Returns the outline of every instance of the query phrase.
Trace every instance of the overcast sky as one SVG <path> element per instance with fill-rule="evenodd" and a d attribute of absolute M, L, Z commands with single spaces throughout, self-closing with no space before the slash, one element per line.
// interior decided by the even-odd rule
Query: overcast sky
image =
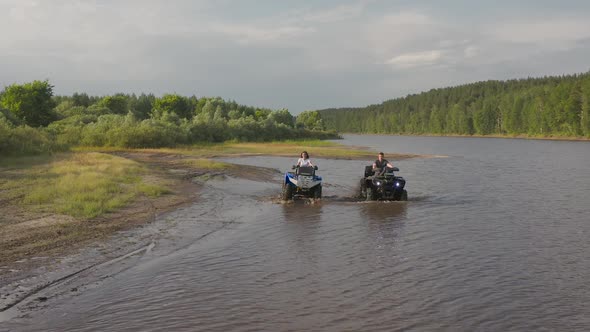
<path fill-rule="evenodd" d="M 9 84 L 48 79 L 55 87 L 55 93 L 70 95 L 75 92 L 103 95 L 118 92 L 178 93 L 183 95 L 218 96 L 248 105 L 288 109 L 295 114 L 307 109 L 366 105 L 434 88 L 490 79 L 502 79 L 584 72 L 590 71 L 590 1 L 560 0 L 483 1 L 353 0 L 282 1 L 278 0 L 87 0 L 0 0 L 0 89 Z"/>

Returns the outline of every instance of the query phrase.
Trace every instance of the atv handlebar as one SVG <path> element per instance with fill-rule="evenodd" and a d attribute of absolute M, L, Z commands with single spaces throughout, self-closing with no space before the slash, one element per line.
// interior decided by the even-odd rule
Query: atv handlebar
<path fill-rule="evenodd" d="M 379 168 L 371 168 L 372 171 L 374 176 L 382 176 L 388 173 L 388 171 L 391 172 L 398 172 L 400 168 L 396 167 L 390 168 L 386 166 L 385 167 Z M 369 165 L 368 167 L 370 167 Z"/>
<path fill-rule="evenodd" d="M 293 164 L 292 169 L 296 169 L 300 167 L 301 166 L 295 165 L 294 166 Z M 314 170 L 318 170 L 318 166 L 316 165 L 317 166 L 313 166 Z"/>

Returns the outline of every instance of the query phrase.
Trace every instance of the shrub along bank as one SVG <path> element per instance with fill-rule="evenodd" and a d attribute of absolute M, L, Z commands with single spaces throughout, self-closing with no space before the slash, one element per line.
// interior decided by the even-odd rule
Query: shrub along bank
<path fill-rule="evenodd" d="M 75 94 L 71 96 L 53 96 L 53 86 L 46 82 L 36 81 L 28 84 L 10 86 L 0 93 L 0 155 L 22 155 L 65 151 L 72 147 L 86 146 L 101 147 L 142 148 L 175 147 L 181 145 L 230 141 L 239 142 L 264 142 L 289 139 L 312 138 L 321 139 L 336 138 L 337 134 L 332 131 L 326 131 L 317 112 L 306 111 L 296 117 L 284 109 L 276 110 L 240 105 L 233 101 L 227 101 L 220 98 L 199 98 L 169 94 L 158 98 L 153 95 L 118 94 L 104 97 L 95 97 L 84 94 Z"/>

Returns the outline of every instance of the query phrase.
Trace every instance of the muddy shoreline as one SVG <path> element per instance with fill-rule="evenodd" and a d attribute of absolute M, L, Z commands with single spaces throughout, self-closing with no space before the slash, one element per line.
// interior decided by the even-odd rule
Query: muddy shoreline
<path fill-rule="evenodd" d="M 3 249 L 0 253 L 0 314 L 19 304 L 34 308 L 47 300 L 43 296 L 37 296 L 42 290 L 73 276 L 122 257 L 145 250 L 167 231 L 165 229 L 150 231 L 142 229 L 166 214 L 198 201 L 204 182 L 211 178 L 231 176 L 260 181 L 277 173 L 274 169 L 246 166 L 232 167 L 222 170 L 215 170 L 193 167 L 186 163 L 188 156 L 164 153 L 128 152 L 118 152 L 114 155 L 133 160 L 147 166 L 150 172 L 149 176 L 166 180 L 172 193 L 155 198 L 142 196 L 123 209 L 88 220 L 78 220 L 68 216 L 48 213 L 40 214 L 27 210 L 8 202 L 0 202 L 0 209 L 7 215 L 13 216 L 14 220 L 1 235 Z M 50 225 L 67 223 L 76 229 L 73 236 L 58 241 L 48 241 L 47 246 L 36 246 L 32 249 L 27 249 L 27 241 L 41 241 L 64 234 L 55 234 Z"/>
<path fill-rule="evenodd" d="M 27 210 L 7 200 L 0 202 L 0 209 L 8 220 L 0 237 L 0 286 L 14 278 L 17 271 L 25 271 L 34 269 L 45 263 L 40 263 L 53 258 L 71 254 L 91 243 L 103 240 L 117 232 L 127 230 L 153 221 L 157 216 L 197 201 L 201 186 L 200 182 L 193 179 L 205 179 L 218 176 L 237 176 L 248 179 L 259 180 L 270 174 L 273 170 L 242 166 L 219 170 L 213 170 L 194 167 L 183 162 L 188 156 L 164 153 L 126 152 L 115 152 L 111 154 L 136 161 L 147 166 L 150 172 L 149 177 L 167 181 L 172 193 L 153 198 L 142 195 L 122 209 L 87 220 L 79 220 L 69 216 L 53 213 L 43 213 Z M 68 224 L 68 228 L 74 229 L 71 236 L 60 229 L 56 230 L 51 226 Z M 28 246 L 35 241 L 47 242 L 47 244 L 33 247 Z M 41 256 L 48 259 L 41 259 L 36 257 Z"/>

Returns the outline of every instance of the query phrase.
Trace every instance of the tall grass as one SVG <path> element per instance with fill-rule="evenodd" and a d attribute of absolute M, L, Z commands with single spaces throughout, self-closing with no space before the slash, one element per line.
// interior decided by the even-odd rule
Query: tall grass
<path fill-rule="evenodd" d="M 288 141 L 280 141 L 264 143 L 255 143 L 251 142 L 239 143 L 228 142 L 215 145 L 209 145 L 205 146 L 201 145 L 194 146 L 188 150 L 191 153 L 201 154 L 214 156 L 221 155 L 244 154 L 255 154 L 266 155 L 289 156 L 298 157 L 302 151 L 307 151 L 313 157 L 336 158 L 361 158 L 375 154 L 362 148 L 353 148 L 332 142 L 317 140 L 290 140 Z"/>
<path fill-rule="evenodd" d="M 123 158 L 100 153 L 76 153 L 58 156 L 48 163 L 34 166 L 15 173 L 11 178 L 4 178 L 0 184 L 0 188 L 6 191 L 4 195 L 22 196 L 20 203 L 42 211 L 56 212 L 80 218 L 92 218 L 124 206 L 140 194 L 151 196 L 158 196 L 167 192 L 167 189 L 156 184 L 145 183 L 141 178 L 146 171 L 144 167 L 133 161 Z"/>
<path fill-rule="evenodd" d="M 279 141 L 263 143 L 251 142 L 243 142 L 205 143 L 175 148 L 144 149 L 132 150 L 128 149 L 106 148 L 76 148 L 76 151 L 91 151 L 91 150 L 108 152 L 123 151 L 140 151 L 158 153 L 180 154 L 190 156 L 197 156 L 200 158 L 222 157 L 249 154 L 256 155 L 266 155 L 298 157 L 301 152 L 305 150 L 313 157 L 348 159 L 369 158 L 373 158 L 375 153 L 363 148 L 356 148 L 342 145 L 337 143 L 319 140 L 291 140 L 287 141 Z"/>

